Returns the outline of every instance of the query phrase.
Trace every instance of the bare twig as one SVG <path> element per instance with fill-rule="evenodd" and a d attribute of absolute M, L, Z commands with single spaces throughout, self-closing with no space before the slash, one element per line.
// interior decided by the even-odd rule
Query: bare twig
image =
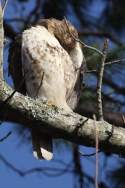
<path fill-rule="evenodd" d="M 109 65 L 117 63 L 124 62 L 125 60 L 125 59 L 117 59 L 119 60 L 110 61 L 105 63 L 105 67 L 107 65 Z"/>
<path fill-rule="evenodd" d="M 102 87 L 102 82 L 104 70 L 104 65 L 106 60 L 107 54 L 108 45 L 108 41 L 107 38 L 104 42 L 103 51 L 102 49 L 103 56 L 102 54 L 101 64 L 99 64 L 98 81 L 97 79 L 97 104 L 98 116 L 98 120 L 101 120 L 99 121 L 103 120 L 103 116 L 102 101 L 102 93 L 101 95 Z"/>
<path fill-rule="evenodd" d="M 87 70 L 86 73 L 94 73 L 98 71 L 95 69 L 91 70 Z"/>
<path fill-rule="evenodd" d="M 0 142 L 2 142 L 6 139 L 11 135 L 11 131 L 7 133 L 4 137 L 0 139 Z"/>
<path fill-rule="evenodd" d="M 96 152 L 91 153 L 89 154 L 85 154 L 80 151 L 81 152 L 79 152 L 81 156 L 86 157 L 90 157 L 96 155 Z M 98 153 L 103 152 L 100 150 L 98 150 Z"/>
<path fill-rule="evenodd" d="M 96 124 L 96 117 L 97 116 L 93 115 L 94 121 L 94 125 L 96 133 L 95 141 L 96 143 L 96 164 L 95 177 L 95 188 L 98 188 L 98 181 L 99 167 L 99 158 L 98 154 L 99 150 L 99 143 L 98 132 L 98 128 Z"/>
<path fill-rule="evenodd" d="M 83 48 L 87 48 L 92 50 L 96 52 L 102 56 L 103 56 L 103 53 L 99 50 L 98 49 L 91 46 L 87 45 L 78 38 L 77 39 L 71 31 L 70 31 L 66 18 L 64 17 L 65 22 L 69 32 L 73 39 L 81 44 L 82 44 Z"/>
<path fill-rule="evenodd" d="M 2 10 L 3 16 L 8 2 L 8 0 L 4 0 L 4 2 L 2 6 Z"/>
<path fill-rule="evenodd" d="M 117 63 L 119 63 L 125 61 L 125 59 L 117 59 L 119 60 L 110 61 L 105 63 L 104 66 L 111 65 Z M 87 70 L 86 73 L 90 73 L 97 72 L 97 70 L 95 69 L 91 70 Z"/>

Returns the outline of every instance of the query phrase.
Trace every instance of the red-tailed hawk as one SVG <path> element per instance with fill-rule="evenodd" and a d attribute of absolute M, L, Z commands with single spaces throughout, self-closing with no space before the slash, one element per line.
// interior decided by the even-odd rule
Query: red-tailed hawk
<path fill-rule="evenodd" d="M 83 54 L 80 45 L 71 35 L 71 32 L 77 39 L 78 35 L 77 31 L 71 23 L 67 21 L 67 25 L 65 20 L 60 21 L 55 19 L 44 19 L 39 21 L 36 25 L 30 28 L 25 30 L 22 34 L 21 46 L 22 66 L 22 74 L 25 80 L 26 94 L 31 97 L 40 101 L 43 100 L 48 101 L 48 103 L 56 106 L 63 109 L 68 112 L 74 110 L 78 102 L 79 98 L 80 91 L 81 81 L 80 75 L 81 67 L 85 62 Z M 32 129 L 34 155 L 38 158 L 43 158 L 49 160 L 53 157 L 52 146 L 52 138 L 45 134 L 39 133 L 35 131 L 35 124 L 33 130 Z"/>

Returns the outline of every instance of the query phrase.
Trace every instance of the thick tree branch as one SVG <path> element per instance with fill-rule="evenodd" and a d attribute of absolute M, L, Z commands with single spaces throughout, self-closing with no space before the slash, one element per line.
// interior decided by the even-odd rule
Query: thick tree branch
<path fill-rule="evenodd" d="M 88 146 L 95 146 L 95 130 L 94 121 L 80 115 L 73 113 L 68 114 L 62 110 L 54 106 L 50 105 L 45 102 L 41 103 L 30 98 L 17 93 L 6 103 L 4 101 L 11 95 L 12 89 L 7 86 L 6 83 L 0 83 L 0 100 L 1 104 L 0 111 L 0 119 L 6 121 L 19 122 L 17 123 L 25 124 L 28 126 L 32 124 L 40 131 L 43 131 L 56 137 L 63 138 L 72 142 Z M 125 129 L 116 127 L 104 121 L 99 121 L 95 123 L 97 124 L 99 131 L 99 137 L 100 149 L 125 156 Z"/>
<path fill-rule="evenodd" d="M 27 125 L 30 129 L 30 125 L 34 125 L 39 131 L 46 132 L 54 137 L 64 138 L 65 139 L 75 143 L 84 145 L 89 146 L 95 146 L 95 130 L 94 121 L 75 113 L 67 113 L 61 109 L 58 109 L 56 106 L 48 104 L 47 102 L 39 102 L 38 100 L 34 100 L 29 97 L 24 96 L 17 92 L 10 98 L 9 98 L 13 91 L 5 82 L 3 78 L 3 69 L 2 62 L 3 52 L 2 54 L 3 48 L 3 39 L 2 16 L 2 11 L 0 8 L 0 119 L 4 121 L 9 121 L 16 122 Z M 99 131 L 99 137 L 100 149 L 125 156 L 125 129 L 116 127 L 104 121 L 97 121 L 96 125 Z"/>

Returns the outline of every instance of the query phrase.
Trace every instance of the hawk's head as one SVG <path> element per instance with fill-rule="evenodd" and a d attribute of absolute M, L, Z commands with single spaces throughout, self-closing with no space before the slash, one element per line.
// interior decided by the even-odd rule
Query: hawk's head
<path fill-rule="evenodd" d="M 64 19 L 65 20 L 58 20 L 53 18 L 51 19 L 42 19 L 36 24 L 41 25 L 47 28 L 50 33 L 54 34 L 54 35 L 58 40 L 63 47 L 68 51 L 72 50 L 76 45 L 76 40 L 72 37 L 71 32 L 75 38 L 78 38 L 78 33 L 75 27 L 68 21 Z"/>

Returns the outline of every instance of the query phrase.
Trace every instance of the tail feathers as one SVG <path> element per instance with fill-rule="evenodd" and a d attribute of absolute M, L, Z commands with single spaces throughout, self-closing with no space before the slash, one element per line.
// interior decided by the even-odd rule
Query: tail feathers
<path fill-rule="evenodd" d="M 43 139 L 40 139 L 40 150 L 43 158 L 47 160 L 51 160 L 53 158 L 52 143 L 52 138 L 46 135 L 43 135 L 45 136 L 41 138 Z"/>
<path fill-rule="evenodd" d="M 51 160 L 53 158 L 52 145 L 52 138 L 50 136 L 41 134 L 41 132 L 39 135 L 37 131 L 32 130 L 32 139 L 33 149 L 33 153 L 34 157 L 38 158 L 36 159 L 40 159 Z"/>

